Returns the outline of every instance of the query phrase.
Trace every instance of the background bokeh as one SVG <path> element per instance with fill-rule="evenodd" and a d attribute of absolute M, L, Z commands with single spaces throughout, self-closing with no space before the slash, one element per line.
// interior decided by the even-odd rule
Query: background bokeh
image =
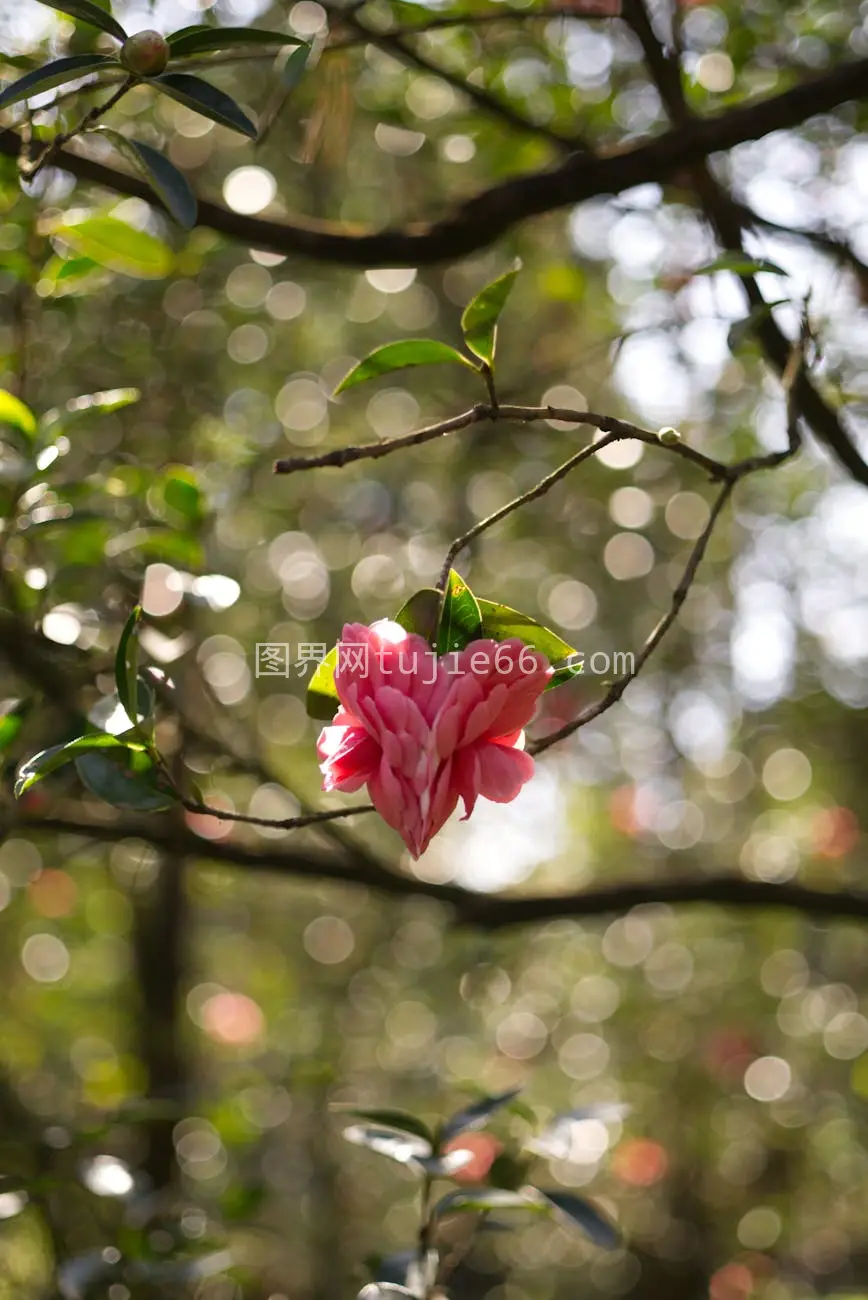
<path fill-rule="evenodd" d="M 499 1300 L 559 1300 L 568 1296 L 735 1300 L 868 1295 L 868 936 L 863 923 L 776 909 L 646 906 L 495 931 L 459 925 L 436 897 L 395 897 L 352 883 L 355 853 L 428 883 L 532 893 L 720 875 L 829 889 L 861 887 L 868 649 L 866 497 L 811 441 L 795 461 L 742 483 L 715 533 L 676 627 L 616 709 L 545 755 L 519 799 L 450 823 L 417 864 L 375 816 L 292 833 L 170 813 L 129 819 L 94 799 L 67 769 L 13 805 L 11 775 L 20 758 L 69 736 L 113 689 L 112 655 L 129 607 L 143 596 L 143 654 L 174 683 L 158 734 L 213 806 L 277 818 L 347 800 L 321 794 L 303 675 L 256 677 L 256 644 L 333 645 L 344 622 L 386 617 L 436 576 L 450 539 L 555 468 L 590 435 L 581 426 L 486 424 L 386 459 L 282 478 L 273 458 L 398 435 L 485 399 L 469 371 L 407 370 L 335 400 L 331 391 L 353 362 L 390 339 L 428 335 L 459 344 L 462 305 L 518 255 L 525 264 L 501 322 L 498 369 L 501 400 L 588 408 L 654 427 L 676 424 L 690 444 L 725 461 L 786 445 L 785 397 L 741 322 L 748 312 L 735 275 L 691 275 L 719 252 L 688 187 L 650 185 L 531 220 L 479 255 L 432 267 L 350 268 L 244 248 L 202 227 L 185 237 L 156 209 L 51 171 L 23 190 L 11 159 L 0 159 L 0 382 L 40 415 L 59 410 L 57 459 L 29 471 L 12 427 L 3 432 L 0 696 L 35 704 L 6 761 L 0 853 L 0 1175 L 0 1298 L 197 1296 L 204 1300 L 337 1300 L 359 1289 L 365 1256 L 413 1246 L 418 1185 L 406 1170 L 342 1140 L 333 1101 L 404 1106 L 431 1121 L 480 1092 L 519 1086 L 530 1112 L 500 1114 L 489 1131 L 514 1145 L 553 1113 L 598 1100 L 628 1103 L 624 1120 L 578 1126 L 569 1158 L 542 1169 L 550 1184 L 585 1190 L 623 1226 L 625 1248 L 606 1255 L 569 1228 L 539 1222 L 485 1239 L 459 1280 L 467 1295 Z M 161 145 L 199 190 L 237 212 L 379 225 L 433 218 L 492 182 L 554 162 L 553 133 L 579 132 L 600 151 L 663 129 L 666 117 L 635 38 L 621 19 L 519 16 L 438 30 L 409 44 L 448 78 L 358 35 L 315 1 L 217 0 L 216 21 L 288 28 L 328 49 L 288 98 L 270 59 L 221 62 L 212 76 L 269 125 L 257 146 L 142 88 L 120 103 L 113 122 Z M 665 612 L 713 492 L 699 470 L 657 448 L 621 444 L 485 535 L 458 566 L 478 594 L 530 612 L 590 656 L 635 651 Z M 868 165 L 863 106 L 852 104 L 714 158 L 713 170 L 761 219 L 749 247 L 787 272 L 758 276 L 780 327 L 795 333 L 806 293 L 820 352 L 814 380 L 859 440 L 866 418 Z M 713 113 L 868 52 L 868 4 L 685 3 L 679 13 L 686 94 L 695 113 Z M 2 0 L 3 54 L 35 59 L 95 46 L 96 33 L 43 7 Z M 358 14 L 374 30 L 496 10 L 475 0 L 433 6 L 370 0 Z M 535 734 L 560 725 L 603 690 L 608 666 L 548 695 Z M 76 222 L 104 213 L 153 238 L 119 253 L 75 237 Z M 203 5 L 118 6 L 127 28 L 183 26 Z M 64 409 L 78 395 L 132 386 L 142 397 L 109 413 Z M 506 101 L 540 129 L 519 130 L 460 91 L 464 81 Z M 850 246 L 850 263 L 783 229 L 826 230 Z M 67 102 L 40 118 L 62 128 L 81 105 Z M 121 1255 L 140 1271 L 108 1276 Z"/>

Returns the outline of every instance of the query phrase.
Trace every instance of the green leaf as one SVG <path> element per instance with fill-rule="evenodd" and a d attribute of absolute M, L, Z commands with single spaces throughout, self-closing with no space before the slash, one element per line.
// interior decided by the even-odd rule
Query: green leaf
<path fill-rule="evenodd" d="M 408 339 L 385 345 L 375 350 L 367 357 L 350 370 L 334 391 L 336 395 L 360 383 L 403 368 L 448 362 L 457 363 L 475 370 L 475 366 L 469 359 L 452 347 L 439 341 L 427 339 Z"/>
<path fill-rule="evenodd" d="M 494 1112 L 513 1101 L 521 1090 L 513 1089 L 500 1094 L 486 1096 L 455 1114 L 443 1124 L 439 1137 L 441 1143 L 445 1142 L 462 1132 L 482 1128 Z"/>
<path fill-rule="evenodd" d="M 606 1249 L 616 1249 L 620 1244 L 620 1235 L 614 1226 L 595 1206 L 585 1199 L 576 1195 L 558 1190 L 537 1189 L 555 1208 L 560 1214 L 581 1227 L 594 1243 Z"/>
<path fill-rule="evenodd" d="M 579 653 L 555 633 L 537 622 L 529 616 L 500 603 L 480 599 L 478 603 L 481 611 L 483 635 L 499 642 L 516 637 L 529 647 L 545 655 L 556 671 L 546 689 L 551 689 L 566 682 L 584 671 L 580 664 L 569 665 L 562 662 Z"/>
<path fill-rule="evenodd" d="M 366 1120 L 375 1125 L 387 1127 L 422 1139 L 433 1146 L 433 1134 L 426 1124 L 415 1116 L 404 1110 L 388 1108 L 361 1109 L 337 1104 L 332 1109 L 356 1118 Z"/>
<path fill-rule="evenodd" d="M 51 773 L 85 753 L 96 750 L 112 750 L 116 751 L 132 749 L 142 751 L 142 745 L 135 742 L 120 740 L 112 736 L 101 734 L 81 736 L 65 744 L 53 746 L 37 754 L 23 763 L 19 769 L 13 793 L 17 799 L 30 788 Z"/>
<path fill-rule="evenodd" d="M 164 279 L 172 270 L 174 259 L 171 249 L 163 241 L 112 216 L 94 216 L 72 224 L 62 224 L 54 229 L 53 234 L 76 252 L 111 270 L 142 279 Z"/>
<path fill-rule="evenodd" d="M 469 587 L 455 570 L 450 570 L 446 592 L 443 601 L 437 637 L 437 654 L 441 655 L 460 650 L 472 641 L 483 636 L 480 606 Z"/>
<path fill-rule="evenodd" d="M 120 702 L 131 721 L 136 722 L 138 700 L 137 679 L 138 643 L 136 634 L 143 610 L 140 604 L 133 609 L 126 622 L 119 640 L 115 660 L 115 679 L 117 691 Z"/>
<path fill-rule="evenodd" d="M 60 430 L 66 431 L 93 416 L 97 417 L 115 412 L 139 401 L 141 397 L 140 389 L 127 387 L 86 394 L 68 400 L 62 408 L 54 408 L 43 415 L 40 421 L 40 433 L 43 438 L 56 435 Z"/>
<path fill-rule="evenodd" d="M 727 271 L 739 275 L 751 275 L 759 273 L 769 273 L 784 276 L 789 274 L 776 264 L 764 259 L 757 259 L 751 258 L 744 254 L 728 251 L 710 263 L 693 271 L 692 276 L 708 275 L 723 271 Z"/>
<path fill-rule="evenodd" d="M 97 128 L 127 160 L 152 189 L 170 215 L 186 230 L 195 226 L 197 215 L 197 200 L 185 177 L 164 155 L 149 145 L 125 136 L 107 126 Z"/>
<path fill-rule="evenodd" d="M 202 521 L 206 513 L 206 506 L 203 493 L 195 473 L 190 467 L 182 465 L 169 465 L 152 485 L 147 494 L 148 504 L 153 513 L 163 521 L 183 530 L 194 528 Z"/>
<path fill-rule="evenodd" d="M 515 1209 L 540 1213 L 545 1208 L 538 1197 L 532 1193 L 485 1187 L 478 1187 L 452 1191 L 443 1196 L 433 1209 L 433 1216 L 439 1218 L 452 1213 L 465 1211 L 476 1212 L 485 1212 Z"/>
<path fill-rule="evenodd" d="M 11 704 L 0 716 L 0 752 L 7 750 L 14 742 L 21 730 L 25 721 L 33 706 L 33 700 L 23 700 Z"/>
<path fill-rule="evenodd" d="M 151 83 L 164 93 L 189 108 L 227 128 L 235 130 L 252 139 L 257 138 L 257 128 L 232 98 L 199 77 L 184 73 L 165 73 L 159 77 L 151 79 Z"/>
<path fill-rule="evenodd" d="M 441 593 L 434 588 L 425 588 L 416 592 L 401 608 L 395 616 L 395 621 L 408 632 L 423 636 L 432 646 L 435 644 L 441 604 Z"/>
<path fill-rule="evenodd" d="M 36 419 L 29 407 L 16 396 L 4 389 L 0 389 L 0 425 L 10 425 L 23 434 L 28 441 L 32 439 L 36 431 Z"/>
<path fill-rule="evenodd" d="M 493 367 L 496 344 L 497 324 L 522 263 L 517 259 L 512 269 L 483 288 L 468 304 L 461 318 L 461 324 L 466 345 L 487 367 Z"/>
<path fill-rule="evenodd" d="M 343 1131 L 344 1138 L 355 1145 L 360 1145 L 406 1165 L 411 1164 L 418 1167 L 419 1162 L 431 1156 L 431 1143 L 417 1135 L 385 1127 L 366 1125 L 352 1125 Z"/>
<path fill-rule="evenodd" d="M 236 27 L 218 27 L 202 25 L 194 25 L 179 30 L 168 37 L 172 59 L 248 46 L 265 46 L 306 45 L 298 37 L 264 29 Z"/>
<path fill-rule="evenodd" d="M 85 54 L 70 56 L 58 59 L 28 73 L 17 81 L 6 87 L 0 94 L 0 109 L 4 108 L 78 78 L 91 71 L 119 66 L 117 60 L 107 55 Z"/>
<path fill-rule="evenodd" d="M 127 748 L 125 752 L 116 750 L 110 753 L 97 752 L 87 753 L 75 759 L 75 766 L 81 780 L 92 793 L 115 807 L 145 812 L 164 810 L 176 804 L 176 799 L 159 768 L 147 754 Z"/>
<path fill-rule="evenodd" d="M 127 32 L 110 13 L 91 0 L 40 0 L 40 2 L 55 10 L 96 27 L 122 42 L 127 39 Z"/>
<path fill-rule="evenodd" d="M 285 91 L 294 90 L 301 80 L 306 70 L 312 50 L 310 45 L 302 44 L 290 54 L 281 71 L 281 82 Z"/>
<path fill-rule="evenodd" d="M 771 318 L 773 308 L 787 303 L 788 299 L 781 299 L 771 302 L 765 302 L 757 304 L 746 317 L 733 323 L 728 332 L 727 339 L 730 350 L 734 353 L 764 321 Z"/>
<path fill-rule="evenodd" d="M 340 706 L 340 702 L 335 685 L 334 677 L 337 664 L 337 647 L 334 647 L 318 665 L 309 684 L 306 695 L 306 708 L 309 716 L 319 720 L 331 721 Z"/>

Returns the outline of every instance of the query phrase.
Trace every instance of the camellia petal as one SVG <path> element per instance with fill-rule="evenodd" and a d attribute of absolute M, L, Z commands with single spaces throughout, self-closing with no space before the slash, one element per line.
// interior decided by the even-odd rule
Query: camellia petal
<path fill-rule="evenodd" d="M 534 772 L 533 758 L 523 752 L 524 728 L 553 672 L 545 657 L 514 639 L 498 643 L 489 639 L 470 642 L 463 650 L 437 657 L 422 637 L 384 619 L 372 625 L 346 624 L 338 644 L 335 686 L 342 706 L 331 724 L 323 729 L 317 747 L 326 790 L 355 791 L 365 784 L 377 811 L 402 837 L 412 855 L 419 858 L 461 800 L 468 818 L 479 797 L 503 803 L 513 800 Z"/>

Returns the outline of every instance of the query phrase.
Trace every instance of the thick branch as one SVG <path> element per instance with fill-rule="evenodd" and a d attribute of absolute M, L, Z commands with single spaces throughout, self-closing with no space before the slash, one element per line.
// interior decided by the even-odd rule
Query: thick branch
<path fill-rule="evenodd" d="M 639 184 L 664 180 L 715 153 L 775 131 L 799 125 L 812 115 L 829 111 L 851 99 L 863 97 L 868 86 L 868 58 L 841 66 L 776 96 L 735 108 L 717 116 L 695 121 L 608 157 L 592 158 L 577 154 L 548 170 L 508 180 L 476 195 L 440 221 L 352 234 L 344 225 L 297 218 L 290 224 L 244 215 L 204 199 L 199 206 L 199 223 L 252 247 L 355 266 L 428 265 L 466 255 L 489 245 L 519 221 L 600 195 L 620 193 Z M 151 191 L 140 179 L 83 155 L 63 149 L 55 163 L 79 178 L 152 201 Z M 0 131 L 0 152 L 17 158 L 23 145 L 15 131 Z"/>
<path fill-rule="evenodd" d="M 620 915 L 639 905 L 716 905 L 750 911 L 777 907 L 815 917 L 868 921 L 868 891 L 820 890 L 793 882 L 781 884 L 754 881 L 729 873 L 674 880 L 623 881 L 570 893 L 529 896 L 492 896 L 449 884 L 439 884 L 402 874 L 371 870 L 369 863 L 348 857 L 342 860 L 330 853 L 297 847 L 252 849 L 232 844 L 207 842 L 187 830 L 182 839 L 184 853 L 191 858 L 248 870 L 265 871 L 297 879 L 326 880 L 370 888 L 382 895 L 395 898 L 425 897 L 450 907 L 455 924 L 489 931 L 557 919 Z M 161 819 L 119 819 L 110 823 L 79 815 L 75 817 L 24 818 L 16 824 L 19 832 L 81 835 L 85 839 L 109 842 L 133 836 L 164 848 L 177 841 L 170 826 Z"/>

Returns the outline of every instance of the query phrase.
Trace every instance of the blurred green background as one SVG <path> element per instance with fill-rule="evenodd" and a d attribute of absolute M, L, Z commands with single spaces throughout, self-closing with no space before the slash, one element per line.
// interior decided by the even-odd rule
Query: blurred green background
<path fill-rule="evenodd" d="M 462 305 L 518 255 L 525 264 L 501 322 L 500 400 L 578 407 L 679 430 L 693 446 L 725 461 L 786 445 L 785 398 L 761 358 L 734 275 L 691 276 L 719 251 L 687 184 L 649 185 L 531 220 L 480 254 L 431 267 L 353 268 L 248 249 L 201 227 L 186 236 L 155 208 L 50 170 L 22 190 L 12 158 L 0 159 L 0 383 L 48 422 L 52 451 L 30 468 L 13 419 L 0 430 L 0 698 L 35 705 L 5 755 L 0 886 L 0 1298 L 196 1296 L 200 1300 L 329 1300 L 356 1294 L 368 1255 L 413 1247 L 419 1183 L 403 1168 L 343 1141 L 333 1102 L 403 1106 L 431 1121 L 479 1094 L 521 1086 L 528 1113 L 500 1112 L 489 1131 L 509 1146 L 557 1112 L 600 1100 L 628 1103 L 623 1121 L 578 1125 L 569 1158 L 541 1164 L 549 1185 L 586 1190 L 623 1228 L 624 1248 L 606 1254 L 568 1228 L 541 1221 L 481 1240 L 456 1279 L 456 1295 L 502 1300 L 627 1296 L 645 1300 L 868 1296 L 868 935 L 863 922 L 782 910 L 648 905 L 496 931 L 460 925 L 437 897 L 393 896 L 352 881 L 371 861 L 430 886 L 542 894 L 715 876 L 834 889 L 861 887 L 868 667 L 865 496 L 811 441 L 796 461 L 742 483 L 715 533 L 675 629 L 615 710 L 546 754 L 517 801 L 450 822 L 417 864 L 375 815 L 292 833 L 181 814 L 118 814 L 89 794 L 69 768 L 13 802 L 14 766 L 33 751 L 68 738 L 113 690 L 112 654 L 130 606 L 144 602 L 143 657 L 174 683 L 157 735 L 213 806 L 275 819 L 349 800 L 322 795 L 298 646 L 335 643 L 344 622 L 390 617 L 414 590 L 434 582 L 450 539 L 555 468 L 590 435 L 579 426 L 487 424 L 387 459 L 281 478 L 272 460 L 401 434 L 485 400 L 477 379 L 455 367 L 402 372 L 333 400 L 332 390 L 354 361 L 388 340 L 426 335 L 459 345 Z M 322 56 L 288 96 L 269 59 L 222 62 L 212 77 L 269 125 L 257 146 L 140 87 L 115 110 L 113 124 L 163 147 L 198 189 L 239 213 L 380 225 L 432 219 L 494 182 L 554 163 L 569 132 L 606 151 L 667 124 L 637 40 L 622 19 L 518 16 L 439 29 L 408 44 L 447 79 L 311 1 L 217 0 L 209 20 L 296 31 Z M 590 656 L 636 651 L 668 606 L 714 491 L 700 471 L 654 447 L 613 448 L 482 538 L 458 565 L 477 593 L 532 613 Z M 814 381 L 859 437 L 866 420 L 868 150 L 862 105 L 850 104 L 714 158 L 714 172 L 767 223 L 828 231 L 851 245 L 849 266 L 812 243 L 760 226 L 747 242 L 788 274 L 758 279 L 781 327 L 794 335 L 806 292 L 821 351 Z M 684 84 L 692 111 L 712 114 L 868 53 L 868 5 L 754 0 L 681 6 Z M 4 54 L 31 61 L 95 46 L 96 32 L 41 6 L 0 2 Z M 476 0 L 433 6 L 370 0 L 356 16 L 374 31 L 505 10 Z M 608 666 L 548 696 L 533 735 L 561 725 L 604 689 Z M 203 15 L 175 2 L 117 8 L 127 27 L 179 27 Z M 288 676 L 257 677 L 257 643 L 289 646 Z M 523 130 L 461 92 L 464 83 L 505 102 L 539 128 Z M 128 387 L 141 398 L 103 413 L 69 399 Z M 78 118 L 84 98 L 36 118 L 60 130 Z M 124 225 L 103 243 L 91 237 L 95 215 Z"/>

